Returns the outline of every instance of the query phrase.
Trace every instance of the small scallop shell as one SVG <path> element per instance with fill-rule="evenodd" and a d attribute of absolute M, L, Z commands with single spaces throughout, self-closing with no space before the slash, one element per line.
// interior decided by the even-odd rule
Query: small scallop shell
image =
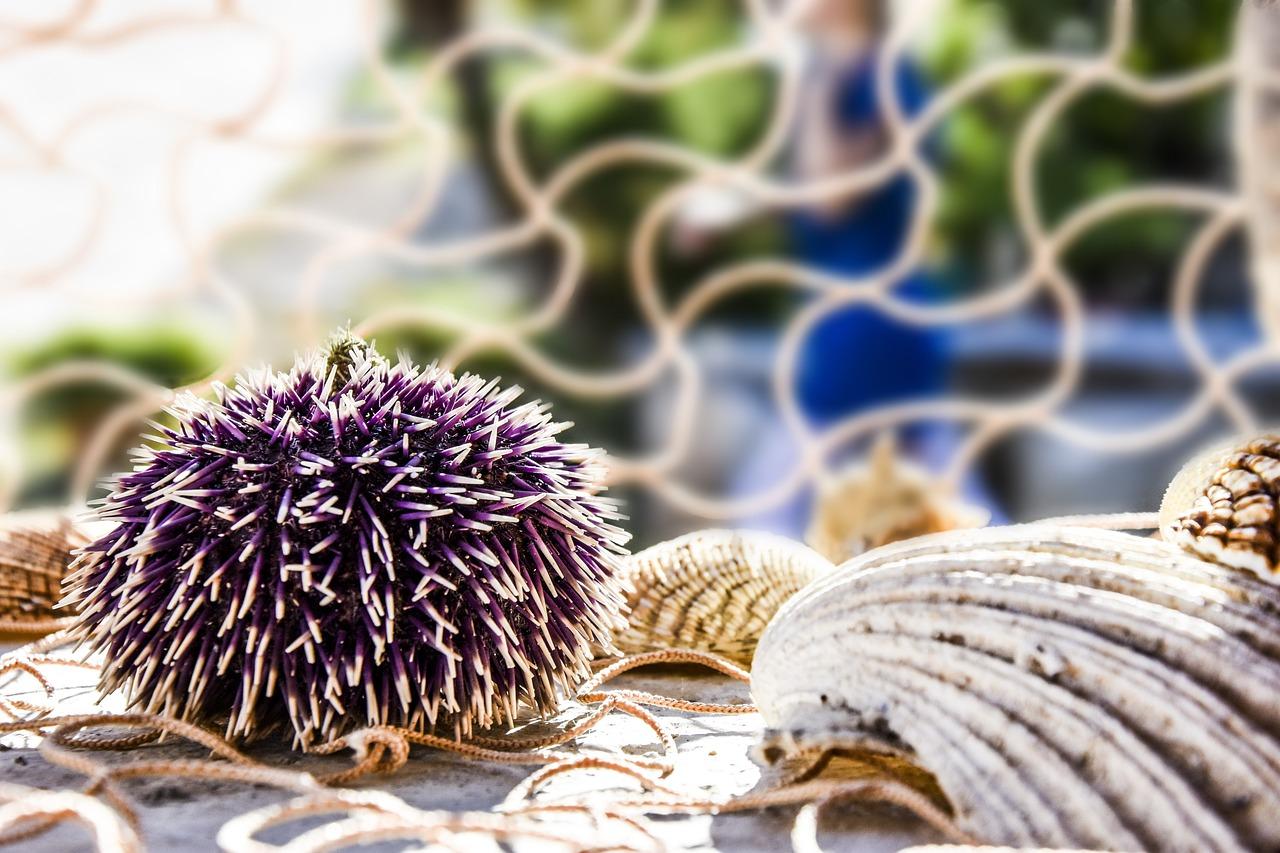
<path fill-rule="evenodd" d="M 615 639 L 615 643 L 625 654 L 676 647 L 713 651 L 739 660 L 749 660 L 762 631 L 781 604 L 815 578 L 832 569 L 830 562 L 801 543 L 759 531 L 708 530 L 691 533 L 655 546 L 629 557 L 622 567 L 623 578 L 629 582 L 627 627 Z"/>
<path fill-rule="evenodd" d="M 1161 531 L 1165 538 L 1199 557 L 1230 567 L 1248 571 L 1266 580 L 1280 583 L 1280 513 L 1277 509 L 1277 497 L 1280 493 L 1280 435 L 1265 435 L 1217 446 L 1196 456 L 1174 477 L 1163 499 L 1160 514 Z"/>
<path fill-rule="evenodd" d="M 989 513 L 983 508 L 965 504 L 948 495 L 936 477 L 898 457 L 892 435 L 886 434 L 875 443 L 867 462 L 849 467 L 820 485 L 806 539 L 814 549 L 837 565 L 881 545 L 918 536 L 952 529 L 982 527 L 989 519 Z"/>
<path fill-rule="evenodd" d="M 0 515 L 0 631 L 17 632 L 51 630 L 58 616 L 53 609 L 60 597 L 60 588 L 75 550 L 90 542 L 84 528 L 74 520 L 71 512 L 62 510 L 37 510 Z"/>
<path fill-rule="evenodd" d="M 1192 558 L 1168 543 L 1116 532 L 1040 524 L 940 534 L 885 546 L 820 578 L 785 604 L 763 635 L 752 668 L 752 694 L 768 727 L 758 756 L 770 763 L 830 750 L 871 750 L 912 760 L 935 777 L 961 828 L 987 844 L 1105 849 L 1214 850 L 1280 850 L 1280 589 L 1243 573 Z"/>

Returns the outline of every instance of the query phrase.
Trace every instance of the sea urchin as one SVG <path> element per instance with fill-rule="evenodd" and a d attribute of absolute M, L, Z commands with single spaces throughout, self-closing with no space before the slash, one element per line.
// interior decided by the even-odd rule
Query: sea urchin
<path fill-rule="evenodd" d="M 302 745 L 368 724 L 395 724 L 423 730 L 451 727 L 454 736 L 513 719 L 522 703 L 544 712 L 556 708 L 559 694 L 587 675 L 592 646 L 605 646 L 619 623 L 618 557 L 626 540 L 613 503 L 597 495 L 601 472 L 594 450 L 556 440 L 562 428 L 540 403 L 513 404 L 521 389 L 500 390 L 476 377 L 385 360 L 365 343 L 344 334 L 322 352 L 301 357 L 286 375 L 263 369 L 238 378 L 234 388 L 218 387 L 215 402 L 185 395 L 168 412 L 177 420 L 136 451 L 134 471 L 117 476 L 96 514 L 116 527 L 84 549 L 68 585 L 67 600 L 80 610 L 72 633 L 106 658 L 99 685 L 103 693 L 122 688 L 131 706 L 188 720 L 225 723 L 228 736 L 247 739 L 290 728 Z"/>

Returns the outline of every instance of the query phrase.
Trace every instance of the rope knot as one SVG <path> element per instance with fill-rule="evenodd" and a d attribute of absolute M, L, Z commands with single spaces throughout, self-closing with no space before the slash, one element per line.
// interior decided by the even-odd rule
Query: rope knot
<path fill-rule="evenodd" d="M 339 775 L 345 782 L 369 772 L 387 774 L 396 771 L 407 762 L 410 750 L 409 743 L 402 733 L 390 727 L 373 726 L 357 730 L 330 744 L 323 752 L 330 753 L 345 746 L 355 752 L 356 768 Z"/>

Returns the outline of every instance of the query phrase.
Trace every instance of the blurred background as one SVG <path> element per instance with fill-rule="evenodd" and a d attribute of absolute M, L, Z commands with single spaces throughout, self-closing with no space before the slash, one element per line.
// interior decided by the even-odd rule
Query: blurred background
<path fill-rule="evenodd" d="M 177 388 L 203 393 L 247 365 L 279 366 L 347 322 L 380 346 L 521 384 L 576 424 L 569 435 L 609 450 L 612 480 L 640 546 L 709 523 L 802 532 L 815 485 L 891 430 L 905 454 L 1006 521 L 1072 513 L 1154 509 L 1171 472 L 1207 437 L 1268 422 L 1280 407 L 1268 252 L 1272 239 L 1277 61 L 1237 0 L 470 0 L 182 2 L 175 0 L 7 0 L 0 18 L 0 497 L 7 506 L 53 504 L 93 495 Z"/>

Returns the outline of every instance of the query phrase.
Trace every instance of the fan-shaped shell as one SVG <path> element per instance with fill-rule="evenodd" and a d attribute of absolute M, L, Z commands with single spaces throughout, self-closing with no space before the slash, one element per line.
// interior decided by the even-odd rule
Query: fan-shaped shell
<path fill-rule="evenodd" d="M 900 457 L 891 434 L 886 434 L 877 441 L 866 460 L 843 469 L 819 484 L 805 540 L 819 553 L 837 565 L 883 544 L 948 530 L 984 526 L 990 518 L 988 510 L 959 501 L 943 483 L 923 469 Z"/>
<path fill-rule="evenodd" d="M 752 691 L 768 726 L 760 754 L 766 761 L 823 749 L 872 749 L 908 756 L 935 775 L 962 827 L 989 844 L 1120 849 L 1209 850 L 1278 849 L 1280 839 L 1280 591 L 1250 576 L 1189 557 L 1168 544 L 1116 532 L 1029 525 L 935 535 L 878 549 L 820 579 L 785 604 L 765 633 L 753 662 Z"/>
<path fill-rule="evenodd" d="M 40 631 L 54 623 L 58 616 L 53 609 L 60 597 L 60 586 L 67 572 L 75 549 L 87 544 L 89 540 L 82 525 L 74 521 L 70 511 L 50 509 L 10 513 L 0 517 L 0 626 L 6 631 Z"/>
<path fill-rule="evenodd" d="M 629 584 L 627 626 L 614 640 L 618 648 L 628 654 L 675 646 L 710 651 L 748 661 L 763 629 L 784 601 L 832 567 L 830 562 L 803 544 L 773 534 L 757 531 L 710 530 L 691 533 L 657 545 L 631 556 L 625 562 L 621 574 Z"/>

